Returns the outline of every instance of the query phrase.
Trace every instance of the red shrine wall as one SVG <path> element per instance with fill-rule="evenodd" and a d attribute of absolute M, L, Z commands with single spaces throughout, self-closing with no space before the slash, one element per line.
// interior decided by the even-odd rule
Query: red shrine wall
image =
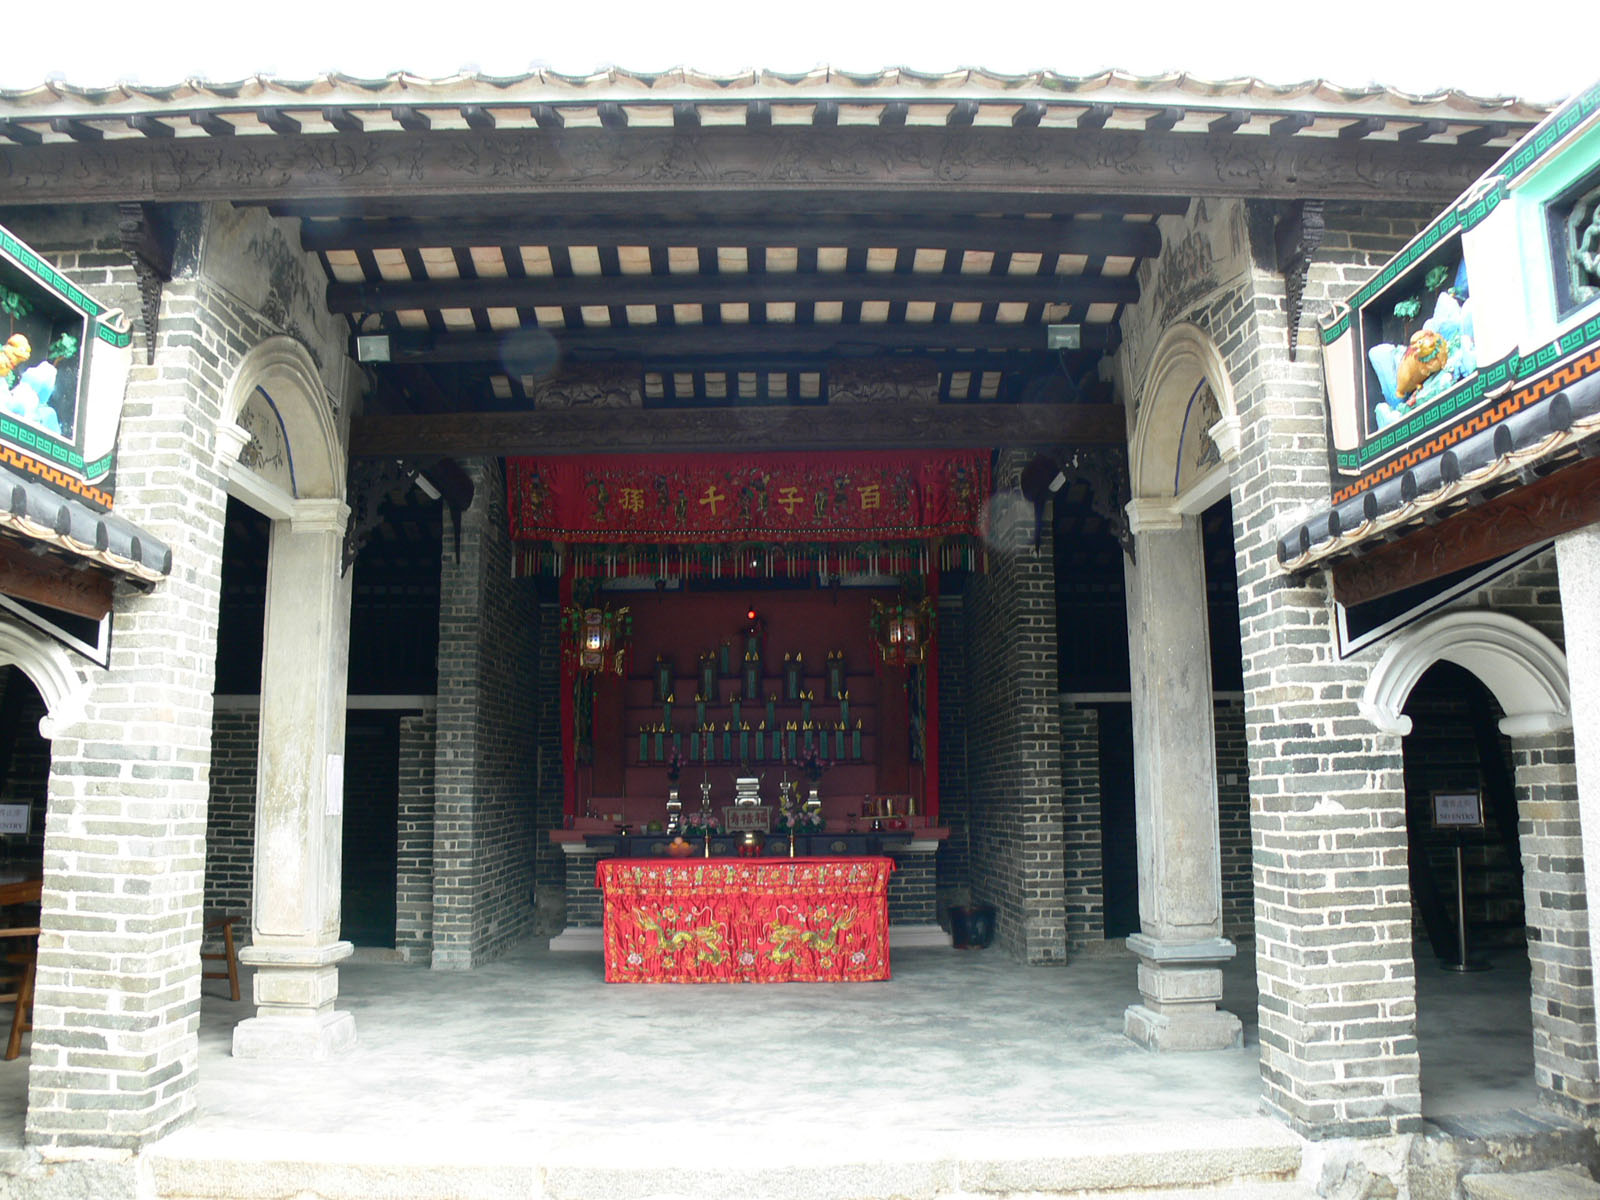
<path fill-rule="evenodd" d="M 669 779 L 649 734 L 641 763 L 640 727 L 664 721 L 654 677 L 657 655 L 671 664 L 673 675 L 672 723 L 686 758 L 696 721 L 699 658 L 729 643 L 729 672 L 718 671 L 715 695 L 707 699 L 706 720 L 716 726 L 714 755 L 708 764 L 698 756 L 682 770 L 678 785 L 685 810 L 698 808 L 701 779 L 711 782 L 714 807 L 732 803 L 736 775 L 760 775 L 762 802 L 774 804 L 785 764 L 773 760 L 767 699 L 773 695 L 778 726 L 802 722 L 802 704 L 786 699 L 783 656 L 799 653 L 803 666 L 801 690 L 812 692 L 811 721 L 826 728 L 828 769 L 818 785 L 825 817 L 842 820 L 860 812 L 866 795 L 913 795 L 921 824 L 927 795 L 921 762 L 911 762 L 906 671 L 882 665 L 869 625 L 872 598 L 893 599 L 894 589 L 837 588 L 802 591 L 745 590 L 709 593 L 650 593 L 609 599 L 613 608 L 627 602 L 634 622 L 625 675 L 599 674 L 594 709 L 594 762 L 579 771 L 578 809 L 606 817 L 621 811 L 623 820 L 638 825 L 664 818 Z M 754 608 L 766 623 L 762 643 L 762 682 L 759 698 L 744 698 L 741 665 L 746 643 L 747 611 Z M 838 754 L 839 701 L 826 688 L 826 656 L 843 650 L 849 710 L 843 757 Z M 741 740 L 737 724 L 729 730 L 732 761 L 723 752 L 723 726 L 733 721 L 731 700 L 740 695 L 740 721 L 750 726 L 740 767 Z M 753 741 L 767 722 L 762 753 L 757 757 Z M 857 719 L 861 722 L 860 755 L 852 755 Z M 930 696 L 929 724 L 938 719 Z M 796 752 L 803 751 L 803 732 L 796 737 Z M 789 779 L 803 777 L 789 764 Z"/>

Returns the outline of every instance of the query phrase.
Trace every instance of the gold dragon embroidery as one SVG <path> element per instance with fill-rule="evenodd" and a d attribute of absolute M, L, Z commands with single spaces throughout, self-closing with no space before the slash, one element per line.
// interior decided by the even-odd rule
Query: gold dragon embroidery
<path fill-rule="evenodd" d="M 690 929 L 668 929 L 657 919 L 642 911 L 635 915 L 639 924 L 646 932 L 654 934 L 658 951 L 664 956 L 674 954 L 696 944 L 695 961 L 721 964 L 726 957 L 723 932 L 713 924 Z"/>
<path fill-rule="evenodd" d="M 810 930 L 774 922 L 769 931 L 769 939 L 774 944 L 769 956 L 774 963 L 790 962 L 798 956 L 798 949 L 793 943 L 809 948 L 818 953 L 831 953 L 838 945 L 839 935 L 853 925 L 857 915 L 853 908 L 837 918 L 826 929 Z"/>

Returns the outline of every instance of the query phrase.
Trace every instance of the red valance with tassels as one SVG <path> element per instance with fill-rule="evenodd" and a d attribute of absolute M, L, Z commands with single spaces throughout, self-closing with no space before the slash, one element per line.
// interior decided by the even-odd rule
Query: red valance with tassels
<path fill-rule="evenodd" d="M 557 542 L 573 548 L 573 564 L 612 574 L 657 569 L 664 551 L 684 573 L 722 573 L 723 558 L 773 575 L 816 567 L 817 562 L 880 558 L 885 569 L 905 554 L 926 560 L 928 543 L 975 538 L 990 484 L 988 451 L 778 453 L 757 455 L 630 455 L 508 459 L 510 533 L 520 548 L 518 568 L 527 574 L 553 555 L 538 548 Z M 750 547 L 726 556 L 721 547 Z"/>

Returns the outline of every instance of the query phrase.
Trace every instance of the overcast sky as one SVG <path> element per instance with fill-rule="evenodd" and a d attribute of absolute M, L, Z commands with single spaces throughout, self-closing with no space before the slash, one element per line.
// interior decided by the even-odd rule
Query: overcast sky
<path fill-rule="evenodd" d="M 937 72 L 968 66 L 1013 73 L 1042 69 L 1083 76 L 1112 66 L 1143 75 L 1181 69 L 1207 80 L 1253 75 L 1277 84 L 1321 77 L 1347 86 L 1378 82 L 1416 93 L 1452 87 L 1477 95 L 1549 100 L 1565 97 L 1600 75 L 1592 37 L 1578 25 L 1587 0 L 1455 1 L 1446 5 L 1248 0 L 1179 4 L 1166 0 L 1056 0 L 1052 3 L 936 0 L 811 0 L 785 4 L 736 0 L 439 0 L 361 5 L 344 0 L 281 0 L 268 4 L 170 0 L 63 36 L 30 40 L 0 57 L 0 87 L 27 87 L 49 77 L 92 86 L 127 80 L 160 85 L 192 77 L 229 82 L 257 72 L 302 79 L 331 70 L 370 78 L 399 70 L 440 77 L 466 68 L 507 76 L 541 65 L 576 74 L 612 65 L 646 73 L 680 65 L 724 74 L 755 67 L 801 72 L 821 64 L 863 73 L 894 65 Z M 1510 15 L 1519 22 L 1520 32 L 1499 27 Z M 1389 18 L 1387 24 L 1362 24 L 1366 15 Z"/>

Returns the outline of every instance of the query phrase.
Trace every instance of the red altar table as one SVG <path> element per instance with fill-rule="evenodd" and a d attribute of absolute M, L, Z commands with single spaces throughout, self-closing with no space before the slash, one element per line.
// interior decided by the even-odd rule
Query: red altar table
<path fill-rule="evenodd" d="M 598 863 L 596 881 L 604 897 L 603 929 L 607 982 L 844 982 L 884 980 L 890 978 L 887 884 L 895 863 L 888 857 L 806 858 L 692 858 L 610 859 Z"/>

